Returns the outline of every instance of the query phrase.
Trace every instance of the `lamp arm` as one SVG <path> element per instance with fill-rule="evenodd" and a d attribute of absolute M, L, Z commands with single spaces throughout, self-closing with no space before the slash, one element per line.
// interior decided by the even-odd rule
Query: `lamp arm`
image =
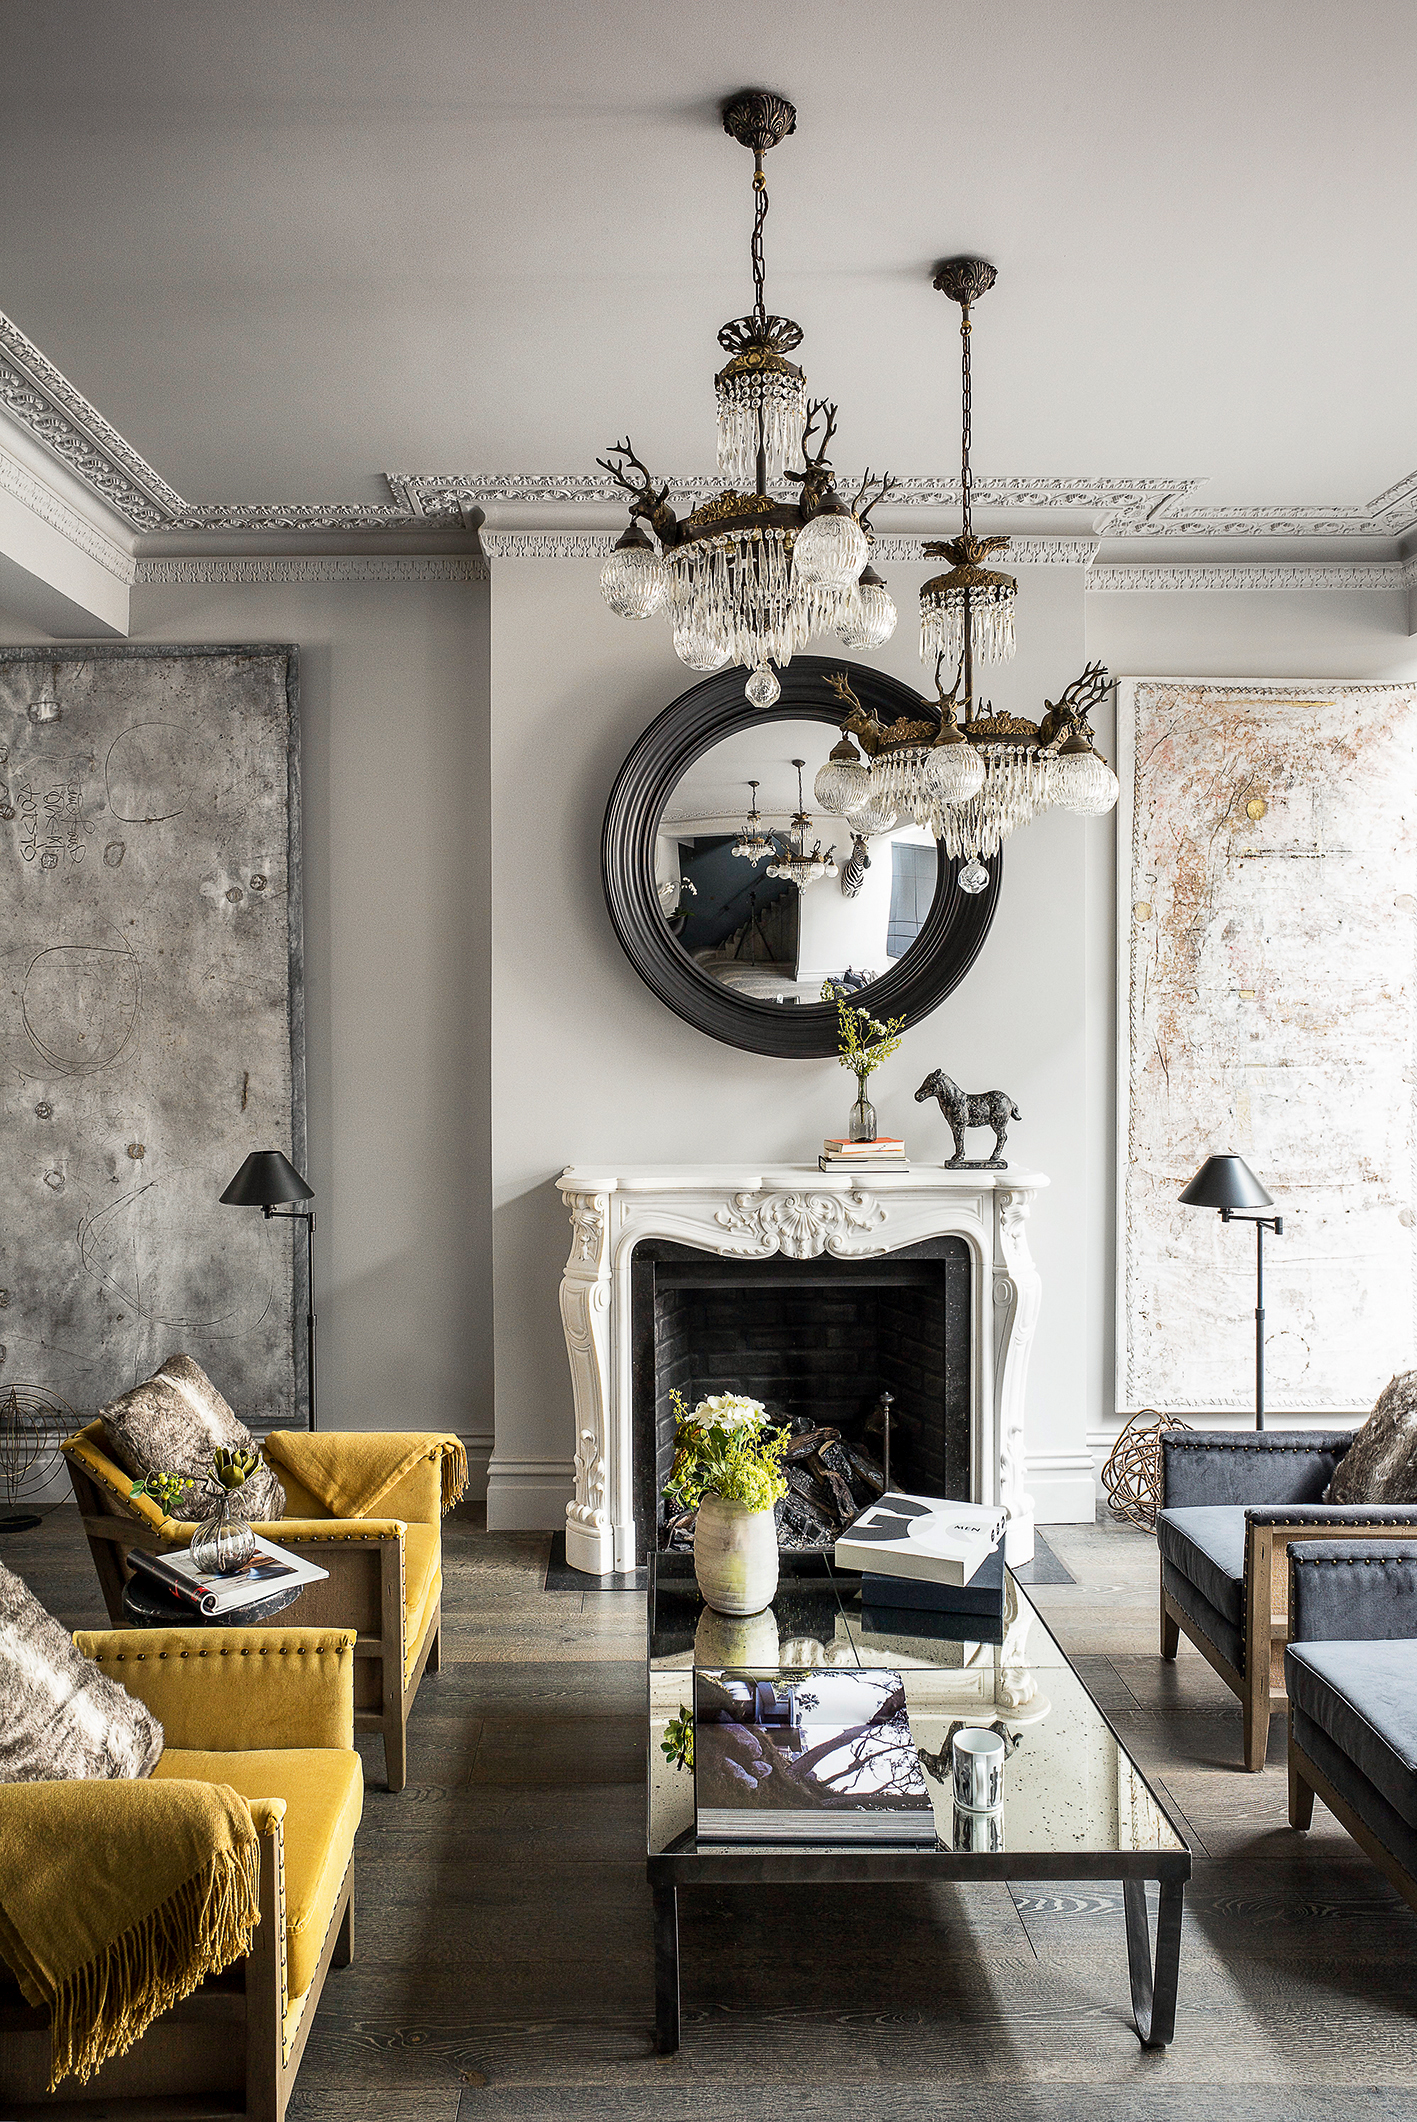
<path fill-rule="evenodd" d="M 316 1317 L 314 1305 L 314 1281 L 313 1238 L 316 1225 L 316 1211 L 294 1207 L 281 1208 L 263 1203 L 263 1216 L 268 1220 L 304 1220 L 307 1226 L 307 1291 L 308 1303 L 307 1324 L 309 1428 L 312 1433 L 317 1429 L 316 1387 Z"/>

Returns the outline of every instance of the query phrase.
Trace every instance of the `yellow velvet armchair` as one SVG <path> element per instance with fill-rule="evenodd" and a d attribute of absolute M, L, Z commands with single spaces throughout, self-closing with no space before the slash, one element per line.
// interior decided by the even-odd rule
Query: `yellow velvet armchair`
<path fill-rule="evenodd" d="M 312 1584 L 268 1626 L 350 1628 L 357 1634 L 354 1700 L 355 1730 L 382 1732 L 389 1791 L 403 1790 L 407 1772 L 407 1723 L 421 1678 L 439 1668 L 441 1615 L 441 1515 L 465 1484 L 465 1458 L 456 1439 L 430 1434 L 321 1432 L 317 1443 L 326 1465 L 336 1469 L 328 1493 L 374 1494 L 379 1516 L 335 1512 L 276 1455 L 286 1432 L 266 1440 L 287 1496 L 287 1517 L 254 1529 L 330 1572 L 327 1579 Z M 155 1551 L 189 1542 L 195 1527 L 169 1517 L 146 1495 L 131 1496 L 132 1478 L 108 1456 L 102 1425 L 96 1420 L 62 1446 L 110 1618 L 121 1627 L 123 1588 L 131 1571 L 126 1558 L 134 1547 Z M 357 1469 L 345 1483 L 338 1479 L 342 1455 Z"/>
<path fill-rule="evenodd" d="M 363 1802 L 363 1774 L 354 1743 L 355 1638 L 351 1631 L 203 1628 L 77 1634 L 78 1649 L 158 1716 L 167 1742 L 153 1776 L 228 1785 L 249 1803 L 260 1842 L 260 1913 L 250 1952 L 154 2020 L 125 2054 L 112 2057 L 85 2083 L 70 2076 L 48 2093 L 51 2038 L 47 2012 L 28 2005 L 0 1967 L 0 2113 L 151 2117 L 158 2114 L 245 2117 L 245 2122 L 282 2122 L 328 1969 L 352 1959 L 352 1855 Z"/>

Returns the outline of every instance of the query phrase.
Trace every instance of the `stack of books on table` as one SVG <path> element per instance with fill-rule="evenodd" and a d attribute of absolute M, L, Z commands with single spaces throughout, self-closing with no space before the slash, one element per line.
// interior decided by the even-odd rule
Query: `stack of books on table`
<path fill-rule="evenodd" d="M 936 1832 L 930 1796 L 910 1730 L 902 1675 L 891 1670 L 821 1667 L 766 1676 L 757 1671 L 694 1671 L 694 1758 L 696 1830 L 700 1843 L 796 1846 L 819 1845 L 935 1848 Z"/>
<path fill-rule="evenodd" d="M 133 1547 L 127 1558 L 136 1576 L 208 1617 L 234 1612 L 269 1598 L 274 1593 L 326 1578 L 329 1572 L 257 1535 L 255 1551 L 247 1562 L 227 1574 L 199 1571 L 188 1549 L 180 1548 L 153 1553 Z"/>
<path fill-rule="evenodd" d="M 871 1169 L 909 1169 L 903 1139 L 879 1137 L 868 1141 L 850 1141 L 839 1138 L 827 1138 L 818 1161 L 820 1170 L 828 1170 L 852 1165 Z"/>
<path fill-rule="evenodd" d="M 1002 1545 L 1007 1515 L 1002 1508 L 890 1492 L 860 1515 L 834 1545 L 837 1566 L 862 1572 L 862 1607 L 875 1631 L 956 1636 L 962 1631 L 975 1640 L 1001 1640 L 1004 1604 L 1004 1567 Z"/>

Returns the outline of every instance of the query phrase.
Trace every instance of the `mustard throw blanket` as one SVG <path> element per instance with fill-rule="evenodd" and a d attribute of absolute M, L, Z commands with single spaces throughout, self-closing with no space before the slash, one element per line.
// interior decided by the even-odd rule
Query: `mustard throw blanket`
<path fill-rule="evenodd" d="M 441 1458 L 441 1499 L 444 1513 L 451 1509 L 468 1487 L 468 1468 L 465 1448 L 455 1435 L 425 1433 L 297 1432 L 273 1431 L 265 1440 L 266 1455 L 288 1471 L 338 1519 L 357 1519 L 371 1515 L 379 1501 L 422 1460 Z"/>
<path fill-rule="evenodd" d="M 68 2074 L 86 2082 L 106 2059 L 125 2052 L 160 2014 L 249 1950 L 252 1926 L 259 1920 L 259 1842 L 249 1804 L 226 1786 L 179 1780 L 102 1779 L 0 1784 L 0 1952 L 29 2004 L 49 2010 L 52 2024 L 50 2091 Z"/>

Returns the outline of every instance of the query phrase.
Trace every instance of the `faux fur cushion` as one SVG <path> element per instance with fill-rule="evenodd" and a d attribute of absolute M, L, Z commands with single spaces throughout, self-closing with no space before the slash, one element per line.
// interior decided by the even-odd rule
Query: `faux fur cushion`
<path fill-rule="evenodd" d="M 0 1563 L 0 1782 L 147 1777 L 163 1752 L 163 1729 L 146 1707 L 81 1655 L 66 1632 L 44 1609 L 21 1579 Z"/>
<path fill-rule="evenodd" d="M 177 1518 L 200 1519 L 213 1510 L 221 1495 L 211 1478 L 212 1456 L 217 1447 L 253 1449 L 254 1439 L 198 1365 L 183 1353 L 169 1358 L 152 1378 L 98 1410 L 113 1458 L 137 1479 L 158 1471 L 194 1476 L 170 1514 Z M 285 1492 L 273 1472 L 264 1464 L 239 1490 L 240 1512 L 251 1521 L 266 1522 L 283 1516 Z"/>
<path fill-rule="evenodd" d="M 1325 1502 L 1351 1504 L 1417 1504 L 1417 1370 L 1395 1375 L 1379 1397 L 1372 1412 L 1339 1463 L 1324 1497 Z"/>

